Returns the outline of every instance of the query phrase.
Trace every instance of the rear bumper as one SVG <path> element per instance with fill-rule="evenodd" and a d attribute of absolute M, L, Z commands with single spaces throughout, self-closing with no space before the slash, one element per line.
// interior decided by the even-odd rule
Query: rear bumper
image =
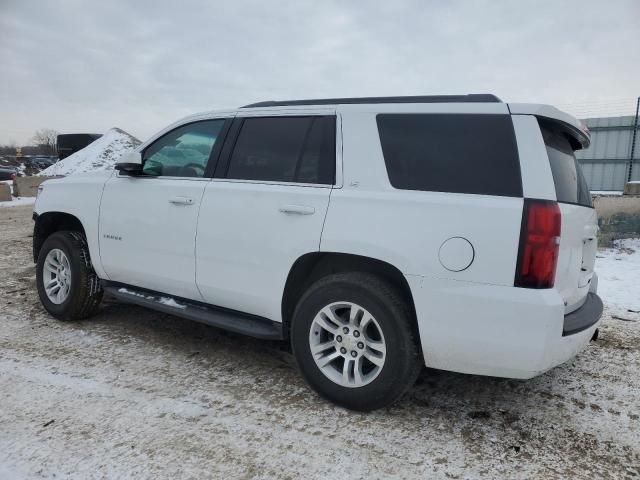
<path fill-rule="evenodd" d="M 595 293 L 589 291 L 585 303 L 578 309 L 565 316 L 562 335 L 567 336 L 573 335 L 588 329 L 598 322 L 602 315 L 603 309 L 603 303 L 599 296 Z"/>
<path fill-rule="evenodd" d="M 555 289 L 538 290 L 446 280 L 417 276 L 407 276 L 414 300 L 425 363 L 429 367 L 465 373 L 513 378 L 531 378 L 570 359 L 587 345 L 599 324 L 602 311 L 602 303 L 595 293 L 591 293 L 583 306 L 565 317 L 564 301 Z"/>

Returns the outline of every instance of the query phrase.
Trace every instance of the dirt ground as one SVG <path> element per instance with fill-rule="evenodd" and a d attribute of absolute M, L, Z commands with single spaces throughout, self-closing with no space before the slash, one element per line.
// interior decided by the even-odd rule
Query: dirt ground
<path fill-rule="evenodd" d="M 254 340 L 167 315 L 115 303 L 106 303 L 95 318 L 77 323 L 61 323 L 48 316 L 38 302 L 31 253 L 31 207 L 0 208 L 0 478 L 322 478 L 637 478 L 640 472 L 640 320 L 606 314 L 599 339 L 572 361 L 528 382 L 456 374 L 432 370 L 423 371 L 416 386 L 394 407 L 369 414 L 354 413 L 328 404 L 306 387 L 289 353 L 280 343 Z"/>

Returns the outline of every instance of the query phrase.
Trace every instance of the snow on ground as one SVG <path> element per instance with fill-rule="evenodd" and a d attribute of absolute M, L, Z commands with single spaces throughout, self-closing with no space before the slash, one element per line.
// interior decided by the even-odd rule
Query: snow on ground
<path fill-rule="evenodd" d="M 307 387 L 284 344 L 253 339 L 131 305 L 105 301 L 96 317 L 80 322 L 59 322 L 47 314 L 38 302 L 31 251 L 32 220 L 29 206 L 0 210 L 0 478 L 136 479 L 229 478 L 264 479 L 384 478 L 389 479 L 576 479 L 637 478 L 640 474 L 640 320 L 623 321 L 610 314 L 608 294 L 602 294 L 607 305 L 598 341 L 590 343 L 575 359 L 533 379 L 523 381 L 423 370 L 416 385 L 395 406 L 368 414 L 347 411 L 321 399 Z M 601 279 L 602 291 L 630 283 L 632 270 L 617 265 L 636 257 L 606 252 L 598 267 L 605 271 L 614 261 L 618 280 Z M 615 300 L 626 306 L 631 296 Z"/>
<path fill-rule="evenodd" d="M 0 208 L 20 206 L 27 205 L 31 205 L 35 203 L 36 197 L 12 197 L 12 201 L 0 201 Z M 11 193 L 13 194 L 13 180 L 6 181 L 0 181 L 2 183 L 10 185 L 11 189 Z"/>
<path fill-rule="evenodd" d="M 623 195 L 623 191 L 591 191 L 592 196 L 593 195 L 600 196 L 619 196 Z"/>
<path fill-rule="evenodd" d="M 597 254 L 595 268 L 598 275 L 598 292 L 612 310 L 618 310 L 624 312 L 631 311 L 636 313 L 640 312 L 640 238 L 618 240 L 614 241 L 614 248 L 600 249 Z"/>
<path fill-rule="evenodd" d="M 12 201 L 0 201 L 0 208 L 12 207 L 28 205 L 34 205 L 36 198 L 34 197 L 13 197 Z"/>
<path fill-rule="evenodd" d="M 58 162 L 50 167 L 42 171 L 38 175 L 54 176 L 55 175 L 70 175 L 76 173 L 82 173 L 95 171 L 108 170 L 112 169 L 119 158 L 128 151 L 135 148 L 140 144 L 139 140 L 129 134 L 118 128 L 112 128 L 101 137 L 83 149 Z"/>

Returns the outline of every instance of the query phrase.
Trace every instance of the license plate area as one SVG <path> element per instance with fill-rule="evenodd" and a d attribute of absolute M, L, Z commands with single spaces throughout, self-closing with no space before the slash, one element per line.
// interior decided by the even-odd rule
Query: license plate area
<path fill-rule="evenodd" d="M 593 237 L 583 239 L 583 242 L 581 268 L 578 285 L 579 288 L 583 288 L 589 284 L 593 276 L 597 244 L 597 239 Z"/>

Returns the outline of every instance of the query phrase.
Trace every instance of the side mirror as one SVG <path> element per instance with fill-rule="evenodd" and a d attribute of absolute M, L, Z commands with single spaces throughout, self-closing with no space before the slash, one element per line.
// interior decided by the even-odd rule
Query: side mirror
<path fill-rule="evenodd" d="M 125 175 L 134 176 L 141 175 L 143 167 L 142 164 L 142 158 L 140 152 L 136 151 L 132 151 L 123 155 L 120 159 L 116 164 L 114 168 L 118 171 Z"/>

